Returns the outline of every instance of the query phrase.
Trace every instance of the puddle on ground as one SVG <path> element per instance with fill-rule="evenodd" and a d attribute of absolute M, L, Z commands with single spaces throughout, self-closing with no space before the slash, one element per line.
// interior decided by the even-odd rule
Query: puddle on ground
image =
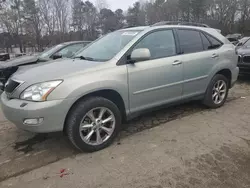
<path fill-rule="evenodd" d="M 24 152 L 22 153 L 26 154 L 34 150 L 33 147 L 34 145 L 45 141 L 49 138 L 48 135 L 49 134 L 38 134 L 33 137 L 27 140 L 19 142 L 16 142 L 14 146 L 13 145 L 14 150 L 18 151 L 19 152 Z"/>

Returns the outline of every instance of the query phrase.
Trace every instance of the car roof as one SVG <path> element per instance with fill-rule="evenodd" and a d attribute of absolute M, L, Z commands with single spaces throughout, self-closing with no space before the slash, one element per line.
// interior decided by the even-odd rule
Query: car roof
<path fill-rule="evenodd" d="M 192 26 L 186 25 L 158 25 L 160 26 L 156 25 L 157 26 L 152 25 L 154 26 L 148 26 L 132 27 L 124 29 L 119 30 L 122 31 L 128 31 L 139 30 L 143 31 L 148 30 L 152 30 L 164 28 L 184 28 L 191 29 L 206 30 L 218 30 L 213 28 L 207 27 Z"/>
<path fill-rule="evenodd" d="M 150 26 L 140 26 L 138 27 L 131 27 L 123 29 L 118 30 L 121 31 L 136 31 L 141 30 L 142 31 L 148 28 L 150 28 Z"/>
<path fill-rule="evenodd" d="M 192 26 L 188 25 L 163 25 L 157 26 L 152 25 L 154 26 L 147 26 L 133 27 L 119 30 L 122 31 L 142 31 L 147 32 L 159 29 L 170 28 L 177 28 L 195 29 L 201 31 L 203 31 L 211 35 L 212 35 L 218 39 L 222 42 L 227 44 L 230 43 L 223 35 L 221 35 L 220 31 L 217 29 L 216 29 L 209 27 Z"/>
<path fill-rule="evenodd" d="M 92 41 L 72 41 L 68 42 L 60 43 L 63 45 L 69 45 L 83 43 L 89 43 Z"/>

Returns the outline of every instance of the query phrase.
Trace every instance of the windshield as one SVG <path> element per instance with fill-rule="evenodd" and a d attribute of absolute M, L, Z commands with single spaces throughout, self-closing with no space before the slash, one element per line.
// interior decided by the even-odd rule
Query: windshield
<path fill-rule="evenodd" d="M 117 31 L 112 33 L 111 33 L 101 38 L 89 46 L 78 53 L 76 54 L 75 58 L 80 58 L 95 61 L 107 61 L 111 59 L 127 45 L 140 31 Z"/>
<path fill-rule="evenodd" d="M 250 47 L 250 40 L 247 40 L 244 44 L 243 46 L 246 47 Z"/>
<path fill-rule="evenodd" d="M 40 58 L 46 58 L 47 56 L 51 56 L 49 55 L 51 54 L 63 47 L 65 45 L 60 44 L 58 45 L 57 45 L 47 49 L 41 53 L 39 55 Z"/>

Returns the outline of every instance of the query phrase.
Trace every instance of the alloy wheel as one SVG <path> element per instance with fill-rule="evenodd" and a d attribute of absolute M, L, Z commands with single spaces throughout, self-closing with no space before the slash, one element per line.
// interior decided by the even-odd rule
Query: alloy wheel
<path fill-rule="evenodd" d="M 116 125 L 115 117 L 112 111 L 107 108 L 103 107 L 99 107 L 97 108 L 91 109 L 83 118 L 80 124 L 79 129 L 80 135 L 82 140 L 87 144 L 95 146 L 100 145 L 107 141 L 112 135 L 115 129 L 115 123 Z"/>
<path fill-rule="evenodd" d="M 227 85 L 225 81 L 223 80 L 218 80 L 214 85 L 212 95 L 212 99 L 215 104 L 219 104 L 223 102 L 226 96 L 227 90 Z"/>

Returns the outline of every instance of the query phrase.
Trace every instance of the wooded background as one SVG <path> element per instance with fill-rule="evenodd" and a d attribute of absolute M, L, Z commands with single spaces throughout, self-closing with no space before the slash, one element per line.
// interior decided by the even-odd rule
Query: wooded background
<path fill-rule="evenodd" d="M 13 46 L 19 47 L 21 52 L 25 52 L 27 47 L 32 47 L 39 51 L 46 47 L 54 45 L 65 41 L 80 40 L 94 40 L 98 37 L 109 32 L 122 28 L 127 27 L 146 25 L 150 25 L 163 20 L 174 21 L 185 21 L 205 23 L 215 28 L 221 29 L 223 34 L 235 33 L 239 33 L 247 35 L 250 34 L 250 0 L 155 0 L 147 1 L 141 0 L 133 4 L 126 10 L 119 9 L 114 11 L 108 8 L 110 7 L 105 0 L 97 0 L 94 4 L 90 1 L 76 0 L 0 0 L 0 47 L 9 51 Z"/>

